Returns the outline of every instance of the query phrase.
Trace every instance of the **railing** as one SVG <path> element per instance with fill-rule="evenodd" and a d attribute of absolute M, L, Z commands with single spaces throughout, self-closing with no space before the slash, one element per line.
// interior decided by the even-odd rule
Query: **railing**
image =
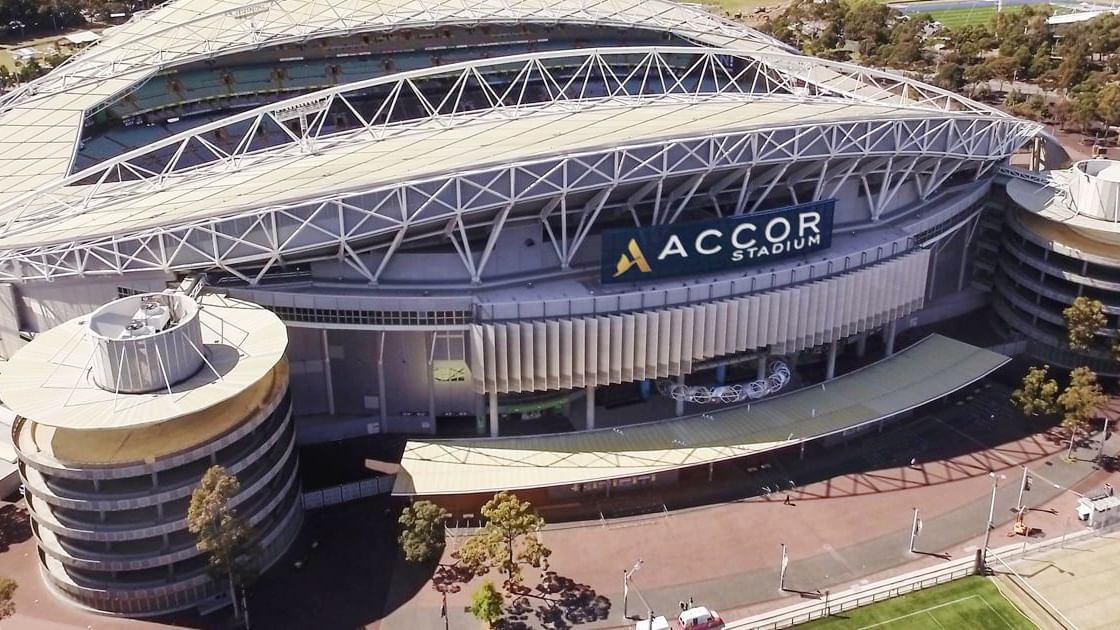
<path fill-rule="evenodd" d="M 360 499 L 389 493 L 393 487 L 395 475 L 387 475 L 379 477 L 348 483 L 311 491 L 305 491 L 302 495 L 302 502 L 304 510 L 311 510 L 353 501 Z"/>
<path fill-rule="evenodd" d="M 918 571 L 865 586 L 853 588 L 834 595 L 822 595 L 822 599 L 802 603 L 726 624 L 727 629 L 757 630 L 785 628 L 888 599 L 971 575 L 976 574 L 976 560 L 972 555 L 941 566 Z"/>
<path fill-rule="evenodd" d="M 1047 177 L 1034 172 L 1007 166 L 1002 166 L 997 168 L 997 174 L 1027 181 L 1044 186 L 1048 186 L 1052 184 L 1051 180 Z"/>
<path fill-rule="evenodd" d="M 821 599 L 798 603 L 787 607 L 727 623 L 725 627 L 729 630 L 760 630 L 785 628 L 888 599 L 971 575 L 976 574 L 977 557 L 971 555 L 936 567 L 920 570 L 864 586 L 855 587 L 836 594 L 822 594 Z M 1034 543 L 1029 540 L 995 549 L 989 549 L 989 567 L 996 561 L 1010 571 L 1008 563 L 1060 547 L 1064 548 L 1067 543 L 1120 530 L 1120 522 L 1103 528 L 1085 528 L 1076 532 Z"/>

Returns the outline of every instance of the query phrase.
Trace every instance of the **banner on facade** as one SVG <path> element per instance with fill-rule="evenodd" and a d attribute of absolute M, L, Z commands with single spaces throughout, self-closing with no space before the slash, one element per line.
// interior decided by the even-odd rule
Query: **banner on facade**
<path fill-rule="evenodd" d="M 606 283 L 630 282 L 724 270 L 735 267 L 747 267 L 828 248 L 831 244 L 835 199 L 829 199 L 760 213 L 683 223 L 607 230 L 603 233 L 601 251 L 601 282 Z"/>

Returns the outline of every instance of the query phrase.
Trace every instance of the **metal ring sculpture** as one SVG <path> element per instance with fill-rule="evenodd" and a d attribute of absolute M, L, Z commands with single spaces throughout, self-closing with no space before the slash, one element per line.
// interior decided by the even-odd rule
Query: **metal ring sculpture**
<path fill-rule="evenodd" d="M 750 400 L 757 400 L 778 391 L 788 384 L 791 378 L 791 373 L 788 365 L 780 360 L 770 363 L 770 373 L 768 377 L 750 382 L 710 387 L 706 386 L 690 386 L 674 383 L 668 380 L 659 380 L 657 384 L 659 392 L 674 399 L 701 404 L 718 403 L 728 404 Z"/>

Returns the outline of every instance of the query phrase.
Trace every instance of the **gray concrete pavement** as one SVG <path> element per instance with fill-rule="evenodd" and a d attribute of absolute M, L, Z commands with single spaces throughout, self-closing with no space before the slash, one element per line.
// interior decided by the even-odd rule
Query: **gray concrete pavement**
<path fill-rule="evenodd" d="M 1055 607 L 1081 630 L 1103 630 L 1115 628 L 1120 618 L 1120 600 L 1115 597 L 1117 583 L 1120 579 L 1120 532 L 1113 532 L 1100 537 L 1094 536 L 1073 541 L 1061 548 L 1013 563 L 1012 568 L 1050 604 Z"/>

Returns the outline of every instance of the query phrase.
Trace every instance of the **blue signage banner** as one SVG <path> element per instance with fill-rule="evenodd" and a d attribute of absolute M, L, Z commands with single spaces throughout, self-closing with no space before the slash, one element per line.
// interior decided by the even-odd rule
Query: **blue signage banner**
<path fill-rule="evenodd" d="M 603 233 L 601 251 L 601 282 L 606 283 L 634 282 L 643 280 L 724 270 L 737 267 L 747 267 L 828 248 L 831 244 L 835 199 L 828 199 L 760 213 L 677 224 L 607 230 Z"/>

